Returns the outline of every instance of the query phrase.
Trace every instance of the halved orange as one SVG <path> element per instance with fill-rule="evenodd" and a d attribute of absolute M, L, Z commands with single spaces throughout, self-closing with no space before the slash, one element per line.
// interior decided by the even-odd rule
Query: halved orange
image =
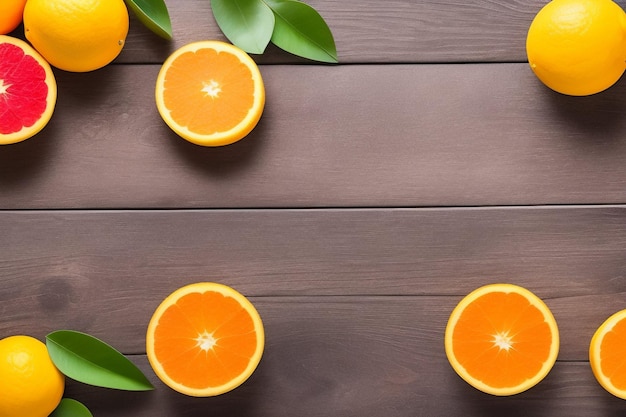
<path fill-rule="evenodd" d="M 211 282 L 201 282 L 184 286 L 166 297 L 153 314 L 148 326 L 146 342 L 148 359 L 156 375 L 167 385 L 178 392 L 191 396 L 202 397 L 223 394 L 241 385 L 250 377 L 259 364 L 264 348 L 264 329 L 260 316 L 251 302 L 244 296 L 229 286 Z"/>
<path fill-rule="evenodd" d="M 621 310 L 611 316 L 601 324 L 592 337 L 589 350 L 589 354 L 590 364 L 594 375 L 599 383 L 603 387 L 610 393 L 622 399 L 626 399 L 626 310 Z"/>
<path fill-rule="evenodd" d="M 0 144 L 10 144 L 22 141 L 35 135 L 45 127 L 51 118 L 56 104 L 57 90 L 56 80 L 49 65 L 32 47 L 22 40 L 4 35 L 0 35 Z"/>
<path fill-rule="evenodd" d="M 460 377 L 474 387 L 486 393 L 502 396 L 518 394 L 536 385 L 548 374 L 556 360 L 559 348 L 559 335 L 556 321 L 546 304 L 537 296 L 525 288 L 511 284 L 491 284 L 476 289 L 462 299 L 452 312 L 445 331 L 445 351 L 451 365 Z"/>
<path fill-rule="evenodd" d="M 158 75 L 155 89 L 156 103 L 159 113 L 168 126 L 181 137 L 195 144 L 206 146 L 219 146 L 234 143 L 249 134 L 261 118 L 265 102 L 265 89 L 259 68 L 249 55 L 234 45 L 219 41 L 200 41 L 185 45 L 174 52 L 164 63 Z"/>

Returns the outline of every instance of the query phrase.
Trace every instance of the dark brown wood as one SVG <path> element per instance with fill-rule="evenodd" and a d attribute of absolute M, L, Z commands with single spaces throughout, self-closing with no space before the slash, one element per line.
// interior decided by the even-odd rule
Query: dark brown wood
<path fill-rule="evenodd" d="M 559 361 L 543 382 L 526 392 L 514 397 L 500 398 L 484 394 L 469 386 L 456 375 L 446 360 L 443 348 L 444 309 L 452 300 L 449 296 L 440 300 L 430 297 L 288 297 L 277 299 L 254 299 L 265 321 L 268 340 L 263 359 L 252 377 L 238 389 L 220 397 L 204 399 L 190 398 L 171 391 L 157 379 L 144 356 L 131 356 L 157 388 L 153 393 L 119 393 L 70 382 L 66 395 L 82 400 L 92 408 L 94 415 L 185 416 L 205 415 L 207 409 L 214 413 L 263 416 L 294 415 L 322 416 L 337 413 L 348 416 L 375 416 L 385 414 L 396 416 L 430 415 L 481 416 L 511 415 L 518 416 L 532 415 L 549 416 L 562 412 L 575 416 L 588 416 L 603 410 L 615 413 L 623 409 L 623 401 L 612 397 L 595 381 L 588 363 Z M 572 310 L 569 318 L 576 321 L 576 312 Z M 584 344 L 586 340 L 578 338 L 579 343 Z"/>
<path fill-rule="evenodd" d="M 106 340 L 136 362 L 158 389 L 147 393 L 118 392 L 68 381 L 66 395 L 85 403 L 96 417 L 119 416 L 360 416 L 621 416 L 626 403 L 605 392 L 591 375 L 587 348 L 594 330 L 611 314 L 626 307 L 624 274 L 626 245 L 626 84 L 622 81 L 602 94 L 583 98 L 566 97 L 548 90 L 534 77 L 526 61 L 525 38 L 530 21 L 546 1 L 469 0 L 464 2 L 309 0 L 331 26 L 342 65 L 319 65 L 270 47 L 259 61 L 268 94 L 262 121 L 249 137 L 236 144 L 215 149 L 193 146 L 174 135 L 161 120 L 154 104 L 154 83 L 162 62 L 177 46 L 203 39 L 225 39 L 214 22 L 209 0 L 177 0 L 168 2 L 174 30 L 174 41 L 160 40 L 133 18 L 125 49 L 113 64 L 93 73 L 75 74 L 56 70 L 59 98 L 52 122 L 32 140 L 0 148 L 0 337 L 24 333 L 43 339 L 48 332 L 64 328 L 84 331 Z M 169 390 L 157 380 L 145 357 L 145 331 L 151 314 L 164 297 L 183 284 L 207 280 L 223 282 L 247 294 L 261 312 L 267 332 L 266 350 L 259 368 L 241 388 L 216 398 L 192 399 Z M 490 282 L 510 282 L 525 286 L 544 299 L 555 315 L 562 336 L 558 362 L 545 380 L 530 391 L 510 398 L 491 397 L 470 387 L 456 375 L 445 359 L 442 336 L 449 314 L 465 293 Z"/>
<path fill-rule="evenodd" d="M 494 282 L 510 282 L 527 287 L 546 300 L 563 330 L 562 359 L 585 361 L 591 335 L 607 316 L 625 307 L 623 273 L 626 242 L 626 207 L 568 207 L 558 208 L 331 210 L 145 211 L 0 212 L 2 259 L 0 289 L 0 303 L 3 307 L 2 335 L 26 331 L 41 335 L 60 326 L 95 333 L 118 344 L 127 353 L 143 353 L 145 326 L 159 301 L 176 288 L 195 281 L 218 281 L 231 285 L 251 297 L 256 297 L 272 323 L 293 319 L 303 307 L 303 317 L 284 326 L 282 338 L 291 333 L 324 331 L 315 324 L 315 310 L 328 310 L 338 317 L 344 304 L 351 319 L 342 319 L 357 325 L 360 302 L 364 316 L 381 321 L 374 327 L 389 326 L 393 336 L 403 338 L 410 323 L 414 323 L 422 336 L 432 337 L 424 354 L 441 355 L 441 328 L 455 304 L 475 287 Z M 401 305 L 393 317 L 375 317 Z M 333 297 L 348 297 L 341 303 L 333 304 Z M 282 301 L 282 297 L 295 297 L 295 301 Z M 298 297 L 306 297 L 302 307 Z"/>
<path fill-rule="evenodd" d="M 324 17 L 333 33 L 341 63 L 452 62 L 526 62 L 525 40 L 528 27 L 537 11 L 544 5 L 545 1 L 470 0 L 462 3 L 454 3 L 408 0 L 399 0 L 382 2 L 374 0 L 309 0 L 308 4 L 312 6 Z M 127 44 L 117 63 L 162 62 L 172 50 L 188 42 L 205 39 L 225 39 L 213 18 L 208 0 L 177 0 L 170 7 L 174 36 L 173 42 L 163 41 L 142 27 L 137 21 L 133 21 Z M 307 62 L 270 46 L 267 54 L 255 58 L 260 62 L 271 63 L 283 62 L 300 63 Z"/>
<path fill-rule="evenodd" d="M 111 66 L 93 73 L 77 74 L 58 72 L 59 100 L 53 119 L 43 132 L 29 141 L 0 149 L 0 208 L 141 208 L 403 206 L 457 206 L 616 203 L 626 202 L 626 161 L 625 83 L 597 96 L 582 99 L 557 95 L 539 83 L 526 64 L 478 64 L 474 65 L 292 66 L 262 66 L 267 88 L 267 107 L 259 125 L 248 137 L 231 146 L 215 149 L 191 145 L 171 132 L 158 115 L 152 95 L 158 66 Z"/>
<path fill-rule="evenodd" d="M 70 384 L 67 394 L 88 404 L 95 416 L 182 417 L 194 417 L 209 414 L 269 417 L 299 415 L 321 417 L 338 414 L 349 417 L 372 416 L 468 416 L 477 417 L 507 415 L 517 417 L 566 415 L 576 417 L 586 417 L 592 415 L 619 415 L 624 409 L 623 401 L 608 394 L 595 381 L 587 364 L 558 362 L 544 381 L 530 390 L 513 397 L 494 397 L 477 391 L 458 378 L 450 366 L 439 359 L 426 363 L 407 355 L 419 355 L 419 352 L 398 349 L 374 342 L 373 349 L 385 349 L 379 356 L 356 356 L 349 345 L 313 354 L 309 348 L 328 349 L 316 341 L 311 345 L 298 343 L 300 352 L 305 353 L 305 360 L 286 362 L 282 351 L 268 351 L 253 377 L 235 391 L 213 398 L 189 398 L 170 390 L 156 381 L 157 390 L 144 393 L 127 393 Z M 144 357 L 133 358 L 147 374 L 151 372 Z"/>
<path fill-rule="evenodd" d="M 153 393 L 123 393 L 68 382 L 66 396 L 83 401 L 96 415 L 183 416 L 203 415 L 204 408 L 225 413 L 237 412 L 244 415 L 272 416 L 290 413 L 319 416 L 335 411 L 349 416 L 366 415 L 376 416 L 385 411 L 397 416 L 426 415 L 496 415 L 509 410 L 515 415 L 554 415 L 555 410 L 568 411 L 568 415 L 583 416 L 605 409 L 616 411 L 624 405 L 602 389 L 595 380 L 588 363 L 583 360 L 560 360 L 544 381 L 527 392 L 511 398 L 497 398 L 478 392 L 460 379 L 448 364 L 443 350 L 443 333 L 449 312 L 457 301 L 457 297 L 407 296 L 315 297 L 251 297 L 264 320 L 267 340 L 264 356 L 258 369 L 244 385 L 231 393 L 212 399 L 193 399 L 173 392 L 157 379 L 144 355 L 129 355 L 140 367 L 157 388 Z M 92 309 L 74 306 L 95 321 L 83 328 L 121 348 L 142 350 L 142 346 L 125 347 L 142 342 L 151 303 L 136 295 L 115 298 L 113 291 L 105 291 L 99 300 L 93 300 Z M 583 352 L 589 339 L 582 328 L 590 316 L 590 308 L 602 300 L 594 298 L 582 303 L 570 303 L 565 310 L 549 300 L 560 322 L 568 321 L 575 325 L 576 334 L 565 335 L 561 358 L 573 349 Z M 115 317 L 124 309 L 124 318 Z M 131 331 L 122 331 L 130 325 L 135 328 Z M 151 290 L 150 294 L 159 295 L 159 290 Z M 129 286 L 137 285 L 133 279 Z M 57 325 L 63 321 L 56 317 Z"/>
<path fill-rule="evenodd" d="M 381 2 L 374 0 L 346 0 L 339 2 L 332 0 L 310 0 L 306 1 L 320 13 L 333 33 L 340 62 L 348 64 L 363 63 L 526 62 L 525 40 L 528 26 L 545 1 L 469 0 L 459 4 L 414 0 L 400 0 Z M 173 38 L 170 42 L 153 34 L 131 15 L 130 30 L 123 50 L 114 64 L 145 63 L 160 64 L 177 48 L 189 42 L 207 39 L 227 40 L 218 27 L 211 12 L 210 0 L 177 0 L 168 5 L 173 28 Z M 270 44 L 265 54 L 253 57 L 260 63 L 276 63 L 307 64 L 311 62 L 285 52 Z M 23 28 L 19 27 L 12 35 L 23 38 Z"/>

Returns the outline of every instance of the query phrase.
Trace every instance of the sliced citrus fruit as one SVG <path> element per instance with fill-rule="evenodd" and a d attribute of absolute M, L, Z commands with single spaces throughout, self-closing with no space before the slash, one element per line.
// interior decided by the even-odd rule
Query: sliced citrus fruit
<path fill-rule="evenodd" d="M 609 317 L 596 331 L 593 336 L 590 344 L 589 353 L 590 364 L 594 375 L 602 387 L 612 394 L 622 399 L 626 399 L 626 310 L 622 310 Z"/>
<path fill-rule="evenodd" d="M 511 284 L 491 284 L 476 289 L 462 299 L 451 314 L 445 332 L 445 349 L 449 362 L 460 377 L 474 387 L 486 393 L 503 396 L 520 393 L 536 385 L 546 376 L 556 361 L 559 348 L 559 335 L 556 322 L 550 310 L 542 300 L 525 288 Z"/>
<path fill-rule="evenodd" d="M 219 41 L 201 41 L 188 44 L 175 51 L 164 63 L 157 77 L 155 94 L 158 111 L 168 126 L 181 137 L 195 144 L 206 146 L 218 146 L 231 144 L 248 135 L 257 124 L 263 112 L 265 101 L 265 92 L 262 77 L 257 65 L 249 55 L 234 45 Z"/>
<path fill-rule="evenodd" d="M 173 292 L 158 306 L 149 323 L 146 340 L 148 359 L 156 375 L 167 385 L 178 392 L 191 396 L 201 397 L 218 395 L 233 390 L 247 380 L 255 370 L 261 358 L 264 348 L 264 328 L 258 312 L 247 298 L 232 288 L 221 284 L 209 282 L 189 284 Z"/>
<path fill-rule="evenodd" d="M 0 35 L 0 144 L 7 144 L 19 142 L 32 137 L 44 128 L 52 116 L 56 102 L 57 92 L 56 80 L 48 63 L 30 46 L 26 42 L 10 36 Z"/>

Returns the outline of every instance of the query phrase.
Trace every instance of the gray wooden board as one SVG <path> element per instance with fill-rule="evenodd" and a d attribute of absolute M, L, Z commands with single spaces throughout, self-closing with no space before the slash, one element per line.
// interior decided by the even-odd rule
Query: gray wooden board
<path fill-rule="evenodd" d="M 217 150 L 190 145 L 174 135 L 160 119 L 154 104 L 154 82 L 162 61 L 177 47 L 201 39 L 223 39 L 206 0 L 177 0 L 169 5 L 175 40 L 160 40 L 133 18 L 125 49 L 112 66 L 90 73 L 74 74 L 56 70 L 59 98 L 53 120 L 36 138 L 0 150 L 0 335 L 29 334 L 43 339 L 46 333 L 63 328 L 86 331 L 114 345 L 138 364 L 158 388 L 152 393 L 125 393 L 68 382 L 66 395 L 84 402 L 96 416 L 190 416 L 209 415 L 270 416 L 610 416 L 623 414 L 625 403 L 605 392 L 594 379 L 589 366 L 587 348 L 595 328 L 612 313 L 625 308 L 626 184 L 626 85 L 623 80 L 603 94 L 582 98 L 565 97 L 549 90 L 536 79 L 526 63 L 525 38 L 529 23 L 546 1 L 470 0 L 462 3 L 414 0 L 310 0 L 334 33 L 341 65 L 318 65 L 270 46 L 265 56 L 257 56 L 266 85 L 267 105 L 261 122 L 246 140 Z M 217 398 L 195 399 L 176 394 L 158 382 L 145 357 L 145 330 L 151 314 L 166 294 L 187 283 L 205 280 L 219 281 L 239 289 L 253 301 L 263 317 L 268 336 L 264 357 L 257 371 L 243 387 Z M 525 286 L 544 299 L 556 317 L 561 336 L 559 360 L 546 379 L 532 390 L 511 398 L 492 397 L 472 389 L 455 374 L 444 357 L 443 330 L 450 312 L 465 293 L 489 282 L 512 282 Z"/>
<path fill-rule="evenodd" d="M 624 409 L 624 402 L 608 393 L 596 382 L 587 363 L 575 362 L 558 362 L 543 381 L 528 391 L 513 397 L 496 397 L 479 392 L 460 379 L 444 359 L 424 363 L 413 358 L 420 353 L 409 349 L 399 351 L 381 345 L 380 341 L 372 340 L 373 349 L 385 349 L 376 356 L 368 355 L 365 349 L 348 345 L 333 347 L 326 346 L 338 341 L 331 337 L 321 346 L 315 335 L 311 335 L 296 347 L 284 348 L 269 346 L 257 370 L 249 380 L 237 389 L 221 396 L 209 398 L 193 398 L 174 392 L 160 382 L 153 373 L 145 356 L 130 357 L 151 380 L 157 389 L 151 392 L 131 393 L 92 387 L 69 381 L 65 396 L 81 400 L 92 410 L 95 416 L 190 417 L 209 415 L 227 415 L 268 417 L 297 415 L 315 417 L 338 415 L 349 417 L 372 416 L 414 417 L 447 416 L 512 416 L 516 417 L 565 415 L 579 417 L 620 415 Z M 308 363 L 313 356 L 317 363 Z M 321 350 L 311 355 L 313 349 Z"/>
<path fill-rule="evenodd" d="M 375 416 L 412 417 L 466 417 L 509 416 L 516 417 L 565 415 L 575 417 L 604 416 L 620 416 L 624 410 L 624 402 L 608 393 L 596 382 L 587 363 L 573 362 L 558 362 L 542 382 L 528 391 L 513 397 L 496 397 L 479 392 L 460 379 L 444 359 L 428 363 L 411 361 L 414 351 L 395 351 L 386 349 L 383 360 L 369 356 L 360 347 L 343 346 L 338 350 L 318 352 L 319 356 L 333 354 L 327 362 L 322 360 L 312 364 L 306 362 L 310 351 L 307 346 L 299 346 L 296 351 L 289 350 L 267 351 L 257 370 L 249 380 L 237 389 L 221 396 L 209 398 L 191 398 L 170 390 L 154 376 L 145 357 L 130 357 L 155 384 L 156 389 L 150 392 L 132 393 L 92 387 L 69 381 L 66 396 L 83 401 L 98 417 L 121 416 L 153 417 L 193 417 L 209 415 L 274 417 L 289 416 L 325 417 L 329 415 L 339 415 L 347 417 Z M 311 348 L 321 349 L 314 335 L 310 335 Z M 301 353 L 305 354 L 304 361 L 296 359 Z M 293 355 L 286 359 L 282 355 Z"/>
<path fill-rule="evenodd" d="M 525 41 L 527 30 L 534 16 L 546 2 L 541 0 L 519 1 L 497 0 L 469 0 L 461 3 L 453 2 L 410 0 L 377 1 L 372 0 L 307 0 L 327 22 L 334 36 L 341 63 L 438 62 L 520 62 L 526 60 Z M 162 62 L 171 50 L 189 42 L 206 39 L 226 39 L 215 22 L 210 9 L 210 2 L 201 0 L 177 0 L 170 7 L 174 38 L 172 42 L 163 41 L 145 29 L 136 21 L 131 22 L 131 31 L 126 47 L 117 62 L 123 63 L 150 62 Z M 275 62 L 307 63 L 270 45 L 266 54 L 255 57 L 259 62 L 277 63 Z"/>
<path fill-rule="evenodd" d="M 524 286 L 543 298 L 553 310 L 563 333 L 562 359 L 586 360 L 588 343 L 596 327 L 613 312 L 626 308 L 623 253 L 626 242 L 626 207 L 556 207 L 550 208 L 312 210 L 164 211 L 0 211 L 0 270 L 1 334 L 23 333 L 40 335 L 64 327 L 100 334 L 120 344 L 125 353 L 142 353 L 145 327 L 157 304 L 174 289 L 195 281 L 216 281 L 231 285 L 250 297 L 259 297 L 260 305 L 270 310 L 271 321 L 293 320 L 301 306 L 296 302 L 281 304 L 282 297 L 309 297 L 311 309 L 285 333 L 311 328 L 306 315 L 323 305 L 330 305 L 333 317 L 340 313 L 342 304 L 332 304 L 332 297 L 350 297 L 347 310 L 358 328 L 358 306 L 367 312 L 369 296 L 380 313 L 396 305 L 401 306 L 395 316 L 378 317 L 380 327 L 393 327 L 397 318 L 403 324 L 398 330 L 418 326 L 416 337 L 430 337 L 424 355 L 441 355 L 441 329 L 455 304 L 473 289 L 491 282 L 510 282 Z"/>
<path fill-rule="evenodd" d="M 158 115 L 154 101 L 154 82 L 159 66 L 128 65 L 107 67 L 99 72 L 80 74 L 58 72 L 59 94 L 58 106 L 50 124 L 36 138 L 0 149 L 0 208 L 131 208 L 453 206 L 619 203 L 626 202 L 626 85 L 617 86 L 605 94 L 582 99 L 559 95 L 540 85 L 526 64 L 478 64 L 474 65 L 378 65 L 329 67 L 272 65 L 261 67 L 267 86 L 267 105 L 261 122 L 250 135 L 234 145 L 215 149 L 190 144 L 172 133 Z"/>
<path fill-rule="evenodd" d="M 376 63 L 426 63 L 527 62 L 525 42 L 529 26 L 535 15 L 548 1 L 543 0 L 520 1 L 516 0 L 468 0 L 464 2 L 454 2 L 423 0 L 391 0 L 387 1 L 365 0 L 307 0 L 306 3 L 314 7 L 326 21 L 334 36 L 340 63 L 349 64 Z M 177 0 L 168 5 L 173 29 L 173 39 L 169 41 L 160 38 L 148 30 L 131 14 L 130 30 L 123 51 L 113 64 L 160 64 L 177 48 L 191 42 L 208 39 L 228 41 L 217 25 L 211 11 L 210 0 Z M 263 55 L 255 55 L 254 59 L 261 63 L 311 64 L 311 62 L 285 52 L 271 44 Z M 25 38 L 21 26 L 10 35 Z M 616 0 L 622 6 L 626 5 L 623 0 Z"/>
<path fill-rule="evenodd" d="M 547 416 L 564 413 L 574 416 L 586 416 L 623 410 L 624 405 L 601 388 L 594 378 L 588 363 L 582 358 L 572 360 L 560 359 L 544 381 L 525 393 L 509 398 L 497 398 L 476 391 L 458 377 L 447 362 L 443 347 L 443 332 L 449 311 L 457 301 L 457 297 L 409 296 L 340 296 L 288 297 L 250 297 L 264 320 L 267 340 L 263 358 L 257 370 L 243 386 L 220 397 L 209 399 L 188 398 L 172 391 L 156 378 L 144 354 L 129 355 L 155 385 L 156 391 L 143 393 L 128 393 L 88 386 L 72 381 L 68 382 L 66 396 L 82 401 L 98 416 L 119 415 L 158 416 L 195 416 L 216 413 L 250 416 L 302 415 L 310 416 L 341 415 L 445 416 L 526 415 Z M 141 351 L 151 301 L 137 296 L 111 298 L 103 293 L 106 308 L 95 302 L 90 312 L 83 307 L 81 311 L 95 320 L 86 330 L 126 352 L 129 344 Z M 560 321 L 570 321 L 577 334 L 565 339 L 563 350 L 574 347 L 582 353 L 590 339 L 582 327 L 587 320 L 586 314 L 593 309 L 591 303 L 575 303 L 564 309 L 552 300 L 548 300 Z M 116 317 L 115 310 L 126 310 L 124 318 Z M 142 304 L 141 314 L 128 304 Z M 56 316 L 54 323 L 59 326 L 64 322 Z M 135 329 L 126 331 L 130 321 Z"/>

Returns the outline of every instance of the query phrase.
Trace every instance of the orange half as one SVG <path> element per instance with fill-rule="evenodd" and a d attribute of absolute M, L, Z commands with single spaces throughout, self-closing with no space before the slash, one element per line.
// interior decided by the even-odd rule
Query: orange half
<path fill-rule="evenodd" d="M 610 393 L 622 399 L 626 399 L 626 310 L 622 310 L 609 317 L 596 331 L 593 336 L 590 344 L 589 353 L 590 364 L 594 375 L 599 383 L 603 387 Z"/>
<path fill-rule="evenodd" d="M 231 144 L 248 135 L 260 120 L 265 105 L 265 91 L 261 74 L 254 60 L 246 52 L 231 44 L 219 41 L 201 41 L 188 44 L 175 51 L 164 63 L 158 75 L 155 89 L 156 103 L 159 113 L 167 125 L 180 136 L 193 143 L 205 146 L 218 146 Z"/>
<path fill-rule="evenodd" d="M 449 319 L 445 332 L 445 351 L 451 365 L 460 377 L 474 387 L 486 393 L 502 396 L 520 393 L 536 385 L 548 374 L 556 360 L 559 348 L 559 335 L 556 322 L 550 310 L 543 301 L 527 289 L 511 284 L 492 284 L 478 288 L 463 298 L 453 311 Z"/>
<path fill-rule="evenodd" d="M 264 348 L 264 328 L 258 312 L 248 299 L 232 288 L 221 284 L 209 282 L 202 282 L 185 286 L 173 292 L 158 306 L 149 323 L 146 340 L 147 354 L 150 363 L 157 376 L 167 385 L 178 392 L 191 396 L 202 397 L 219 395 L 238 387 L 250 377 L 259 364 Z"/>

